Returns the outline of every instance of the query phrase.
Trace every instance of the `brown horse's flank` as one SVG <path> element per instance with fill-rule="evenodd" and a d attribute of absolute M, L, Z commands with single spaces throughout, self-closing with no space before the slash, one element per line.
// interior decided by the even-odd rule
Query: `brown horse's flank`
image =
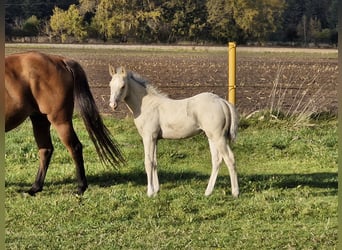
<path fill-rule="evenodd" d="M 29 52 L 10 55 L 5 58 L 5 128 L 6 132 L 20 125 L 29 116 L 32 123 L 34 136 L 39 150 L 39 169 L 35 180 L 29 192 L 32 196 L 37 192 L 42 191 L 46 174 L 54 148 L 51 141 L 50 128 L 52 124 L 61 140 L 68 150 L 73 159 L 76 166 L 76 174 L 78 182 L 78 193 L 82 194 L 88 186 L 85 173 L 82 150 L 82 145 L 75 132 L 72 123 L 72 118 L 75 100 L 90 137 L 94 144 L 101 161 L 105 164 L 118 164 L 123 163 L 124 159 L 111 135 L 102 120 L 89 87 L 86 75 L 80 64 L 73 60 L 59 56 L 49 55 L 37 52 Z"/>

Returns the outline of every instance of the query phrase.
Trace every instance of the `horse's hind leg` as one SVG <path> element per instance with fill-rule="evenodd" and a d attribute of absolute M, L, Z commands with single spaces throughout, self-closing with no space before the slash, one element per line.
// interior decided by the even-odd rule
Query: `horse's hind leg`
<path fill-rule="evenodd" d="M 53 147 L 51 139 L 50 130 L 50 123 L 46 117 L 42 115 L 34 115 L 30 117 L 32 122 L 34 137 L 38 147 L 39 151 L 39 166 L 35 181 L 32 186 L 28 193 L 31 195 L 35 195 L 35 193 L 42 191 L 46 174 L 51 158 L 53 151 Z"/>
<path fill-rule="evenodd" d="M 223 137 L 214 142 L 216 143 L 215 144 L 219 153 L 223 158 L 228 168 L 231 182 L 231 186 L 232 192 L 233 197 L 238 197 L 239 193 L 237 174 L 234 155 L 227 142 L 226 138 Z"/>
<path fill-rule="evenodd" d="M 216 147 L 213 142 L 209 139 L 208 138 L 211 155 L 212 165 L 212 171 L 210 177 L 205 193 L 206 196 L 209 196 L 212 192 L 214 188 L 216 181 L 217 177 L 221 162 L 222 162 L 222 158 L 218 151 L 217 151 Z"/>
<path fill-rule="evenodd" d="M 52 123 L 56 130 L 63 144 L 65 145 L 73 159 L 76 166 L 76 173 L 78 184 L 78 194 L 83 194 L 85 190 L 86 190 L 88 186 L 85 174 L 84 164 L 82 150 L 82 145 L 77 136 L 72 125 L 72 121 L 57 122 L 55 119 Z"/>
<path fill-rule="evenodd" d="M 228 168 L 230 176 L 232 193 L 233 197 L 238 197 L 239 193 L 238 181 L 234 155 L 228 144 L 226 144 L 226 149 L 225 153 L 223 157 L 226 164 Z"/>

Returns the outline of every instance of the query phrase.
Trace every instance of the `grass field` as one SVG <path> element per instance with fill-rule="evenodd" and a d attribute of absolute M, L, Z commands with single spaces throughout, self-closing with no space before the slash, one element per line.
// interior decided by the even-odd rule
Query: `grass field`
<path fill-rule="evenodd" d="M 67 152 L 54 133 L 55 151 L 47 177 L 44 190 L 35 197 L 31 197 L 22 192 L 30 188 L 37 170 L 37 154 L 30 123 L 26 122 L 14 131 L 6 134 L 6 180 L 5 184 L 6 198 L 6 249 L 13 249 L 337 249 L 337 119 L 311 121 L 304 126 L 294 126 L 290 120 L 278 120 L 259 115 L 254 118 L 241 120 L 237 142 L 233 146 L 237 163 L 241 196 L 234 200 L 230 194 L 230 184 L 227 168 L 222 166 L 213 194 L 205 198 L 204 193 L 210 174 L 210 155 L 206 138 L 202 135 L 190 139 L 173 141 L 160 141 L 158 156 L 161 190 L 157 197 L 151 198 L 146 197 L 146 176 L 144 171 L 142 143 L 130 118 L 123 119 L 105 118 L 105 122 L 119 143 L 129 163 L 118 171 L 101 165 L 80 119 L 75 117 L 75 127 L 84 147 L 84 155 L 89 186 L 83 197 L 77 197 L 73 193 L 76 189 L 74 166 Z"/>
<path fill-rule="evenodd" d="M 233 199 L 230 193 L 230 182 L 227 168 L 222 166 L 213 194 L 205 198 L 204 193 L 210 174 L 210 154 L 206 138 L 202 135 L 186 140 L 160 141 L 158 149 L 159 177 L 162 187 L 157 197 L 148 198 L 146 194 L 146 176 L 143 163 L 143 148 L 142 143 L 131 118 L 120 119 L 107 116 L 104 121 L 114 135 L 127 159 L 127 166 L 118 169 L 102 166 L 80 118 L 76 115 L 74 123 L 79 137 L 82 142 L 89 188 L 81 198 L 73 194 L 76 190 L 75 168 L 69 155 L 53 131 L 55 151 L 47 176 L 44 190 L 35 197 L 29 196 L 24 192 L 30 188 L 35 177 L 38 165 L 37 150 L 32 134 L 31 124 L 27 121 L 18 128 L 5 135 L 5 196 L 6 249 L 240 249 L 337 249 L 337 154 L 337 118 L 330 118 L 318 120 L 286 119 L 277 119 L 262 112 L 248 119 L 241 118 L 238 139 L 233 146 L 238 168 L 238 176 L 241 194 L 238 199 Z M 184 89 L 183 82 L 197 83 L 226 82 L 226 50 L 222 49 L 197 54 L 196 49 L 184 52 L 184 48 L 155 52 L 141 48 L 127 51 L 127 47 L 121 49 L 69 48 L 50 45 L 46 47 L 6 45 L 6 54 L 31 49 L 71 56 L 82 63 L 92 84 L 108 84 L 108 63 L 115 60 L 133 68 L 141 69 L 155 83 L 169 82 L 169 77 L 175 85 L 174 92 Z M 279 71 L 289 84 L 299 85 L 303 82 L 309 84 L 309 89 L 324 82 L 325 90 L 321 99 L 330 97 L 335 106 L 336 90 L 337 52 L 326 54 L 297 51 L 293 53 L 278 53 L 271 51 L 247 50 L 240 48 L 238 77 L 241 96 L 237 105 L 247 104 L 254 107 L 261 102 L 258 97 L 269 100 L 269 93 L 260 93 L 260 87 L 247 89 L 245 85 L 267 82 L 271 89 L 280 64 L 298 71 L 290 74 L 286 71 Z M 190 96 L 197 87 L 186 88 L 186 94 Z M 222 74 L 208 74 L 210 66 Z M 109 106 L 106 102 L 100 102 L 102 109 Z M 318 71 L 320 76 L 311 81 Z M 98 99 L 100 93 L 93 90 Z M 249 92 L 253 98 L 249 103 Z"/>

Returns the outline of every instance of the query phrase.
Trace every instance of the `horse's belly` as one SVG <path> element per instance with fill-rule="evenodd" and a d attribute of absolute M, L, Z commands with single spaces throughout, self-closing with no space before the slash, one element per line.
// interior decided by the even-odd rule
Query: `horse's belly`
<path fill-rule="evenodd" d="M 9 96 L 7 92 L 6 91 L 5 98 L 5 132 L 9 131 L 15 128 L 21 124 L 30 114 L 32 111 L 29 104 L 24 105 L 24 104 L 19 101 L 15 100 Z"/>
<path fill-rule="evenodd" d="M 161 127 L 160 138 L 171 139 L 178 139 L 187 138 L 195 135 L 200 133 L 202 131 L 201 130 L 197 125 L 193 124 L 176 124 L 168 123 L 170 124 L 165 124 Z"/>

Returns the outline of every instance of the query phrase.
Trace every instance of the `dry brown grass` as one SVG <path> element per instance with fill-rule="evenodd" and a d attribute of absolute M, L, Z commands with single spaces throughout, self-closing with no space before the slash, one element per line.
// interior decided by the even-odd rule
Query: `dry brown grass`
<path fill-rule="evenodd" d="M 327 106 L 327 100 L 322 92 L 324 88 L 323 84 L 317 86 L 314 90 L 311 86 L 316 83 L 320 73 L 318 71 L 304 79 L 298 87 L 294 88 L 291 86 L 298 76 L 292 75 L 284 78 L 284 66 L 279 64 L 275 79 L 274 79 L 269 101 L 269 112 L 276 117 L 287 117 L 294 121 L 294 125 L 306 124 L 312 116 L 322 111 L 322 107 Z"/>

